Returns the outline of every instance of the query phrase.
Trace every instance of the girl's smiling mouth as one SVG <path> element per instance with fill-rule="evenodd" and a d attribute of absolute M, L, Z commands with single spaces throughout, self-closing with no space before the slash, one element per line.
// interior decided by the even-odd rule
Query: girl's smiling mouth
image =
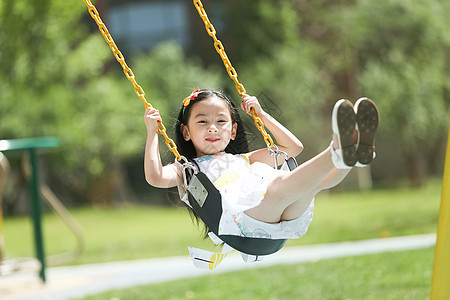
<path fill-rule="evenodd" d="M 206 141 L 211 142 L 217 142 L 221 139 L 217 138 L 211 137 L 210 138 L 206 138 Z"/>

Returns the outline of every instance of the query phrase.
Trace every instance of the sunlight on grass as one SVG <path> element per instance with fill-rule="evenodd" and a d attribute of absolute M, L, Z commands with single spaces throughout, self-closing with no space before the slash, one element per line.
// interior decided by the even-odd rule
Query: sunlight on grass
<path fill-rule="evenodd" d="M 435 182 L 421 189 L 410 189 L 376 190 L 369 192 L 351 192 L 339 194 L 319 194 L 316 200 L 313 221 L 306 236 L 302 239 L 289 241 L 290 245 L 345 241 L 346 240 L 356 240 L 428 233 L 436 232 L 437 226 L 441 187 L 440 183 Z"/>
<path fill-rule="evenodd" d="M 215 274 L 158 284 L 148 285 L 112 291 L 83 298 L 87 300 L 96 299 L 118 299 L 122 300 L 133 299 L 219 299 L 223 300 L 246 299 L 353 299 L 427 299 L 429 295 L 431 279 L 433 254 L 433 247 L 419 250 L 378 254 L 319 261 L 310 263 L 283 265 L 266 268 L 247 270 L 222 274 Z"/>
<path fill-rule="evenodd" d="M 365 193 L 358 192 L 342 193 L 323 193 L 317 196 L 313 221 L 306 236 L 298 240 L 288 241 L 287 246 L 345 241 L 436 232 L 440 197 L 440 183 L 436 180 L 428 186 L 420 189 L 410 189 L 376 190 Z M 85 248 L 81 257 L 73 263 L 78 264 L 169 256 L 188 255 L 187 247 L 192 246 L 207 249 L 215 249 L 210 240 L 204 240 L 200 229 L 193 224 L 187 211 L 182 208 L 129 205 L 121 208 L 112 209 L 84 208 L 71 209 L 71 213 L 83 230 L 85 241 Z M 31 223 L 28 217 L 5 218 L 4 229 L 6 257 L 34 256 L 34 250 L 31 229 Z M 70 250 L 75 247 L 75 239 L 59 218 L 53 212 L 44 215 L 43 227 L 46 253 L 50 255 Z"/>

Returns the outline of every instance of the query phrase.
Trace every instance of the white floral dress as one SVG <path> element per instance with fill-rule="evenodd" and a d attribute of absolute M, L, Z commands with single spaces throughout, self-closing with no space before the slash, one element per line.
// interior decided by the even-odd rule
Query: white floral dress
<path fill-rule="evenodd" d="M 209 155 L 194 159 L 198 165 L 201 172 L 205 173 L 210 180 L 221 193 L 223 213 L 219 225 L 219 235 L 223 234 L 259 238 L 281 239 L 286 238 L 291 239 L 295 239 L 299 238 L 305 234 L 312 219 L 314 204 L 314 199 L 305 213 L 295 220 L 272 224 L 259 221 L 248 216 L 243 212 L 249 209 L 258 206 L 264 198 L 267 188 L 271 181 L 284 171 L 274 169 L 266 164 L 257 162 L 250 164 L 248 158 L 244 155 L 235 155 L 222 152 L 215 155 Z"/>

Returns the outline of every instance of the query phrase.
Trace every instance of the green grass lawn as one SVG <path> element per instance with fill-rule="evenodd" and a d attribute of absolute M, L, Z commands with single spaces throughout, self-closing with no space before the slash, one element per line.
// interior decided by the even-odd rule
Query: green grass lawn
<path fill-rule="evenodd" d="M 421 189 L 410 189 L 376 190 L 364 193 L 359 192 L 343 193 L 322 193 L 317 196 L 313 221 L 306 236 L 298 240 L 288 241 L 287 246 L 355 240 L 436 232 L 441 189 L 441 182 L 437 179 Z M 158 207 L 138 205 L 131 205 L 117 209 L 80 208 L 70 210 L 84 232 L 85 246 L 83 254 L 73 264 L 79 264 L 180 255 L 188 255 L 187 247 L 192 246 L 207 249 L 214 248 L 209 240 L 203 240 L 201 230 L 192 224 L 190 217 L 185 209 L 172 207 Z M 26 217 L 6 218 L 3 223 L 7 257 L 15 257 L 34 256 L 34 251 L 30 220 Z M 51 212 L 44 216 L 44 227 L 45 250 L 48 255 L 69 251 L 75 247 L 75 239 L 59 218 Z"/>
<path fill-rule="evenodd" d="M 212 273 L 207 276 L 102 293 L 84 299 L 281 299 L 424 299 L 429 298 L 434 248 L 343 258 L 300 264 L 286 265 L 221 274 Z M 306 236 L 298 240 L 289 241 L 286 246 L 336 242 L 436 232 L 441 190 L 441 182 L 437 180 L 420 189 L 385 189 L 368 192 L 322 193 L 317 197 L 313 221 Z M 85 241 L 84 253 L 73 264 L 80 264 L 181 255 L 188 255 L 187 246 L 214 249 L 210 241 L 202 239 L 201 230 L 193 225 L 187 211 L 181 208 L 130 205 L 118 209 L 79 208 L 70 211 L 83 229 Z M 31 231 L 31 223 L 27 217 L 6 218 L 4 225 L 7 257 L 34 256 Z M 44 215 L 44 235 L 47 255 L 71 250 L 75 245 L 75 240 L 56 215 L 49 213 Z"/>
<path fill-rule="evenodd" d="M 86 300 L 94 300 L 113 299 L 117 300 L 162 299 L 166 300 L 185 299 L 202 299 L 239 300 L 256 299 L 260 300 L 293 299 L 318 299 L 322 300 L 331 299 L 371 299 L 375 300 L 382 299 L 429 299 L 433 258 L 433 248 L 427 248 L 418 250 L 377 254 L 328 260 L 302 264 L 283 265 L 267 268 L 255 269 L 222 274 L 211 273 L 211 275 L 174 281 L 165 283 L 140 286 L 119 290 L 114 290 L 82 298 Z"/>

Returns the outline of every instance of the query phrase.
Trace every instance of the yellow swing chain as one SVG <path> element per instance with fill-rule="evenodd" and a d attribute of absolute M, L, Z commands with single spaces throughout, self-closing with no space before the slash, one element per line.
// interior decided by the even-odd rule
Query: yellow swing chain
<path fill-rule="evenodd" d="M 205 25 L 206 30 L 209 35 L 213 38 L 214 42 L 214 46 L 217 52 L 220 56 L 226 69 L 229 76 L 235 83 L 235 87 L 239 95 L 241 96 L 246 93 L 244 86 L 240 83 L 237 77 L 237 73 L 227 56 L 223 44 L 216 38 L 216 31 L 213 25 L 209 20 L 206 12 L 201 1 L 199 0 L 192 0 L 197 10 Z M 263 136 L 266 144 L 269 148 L 275 147 L 273 141 L 270 135 L 266 131 L 263 124 L 262 120 L 258 117 L 252 108 L 250 112 L 254 120 L 256 126 Z"/>
<path fill-rule="evenodd" d="M 116 59 L 121 65 L 126 76 L 134 86 L 134 90 L 139 98 L 144 102 L 145 108 L 152 107 L 152 105 L 146 101 L 145 93 L 141 86 L 138 85 L 135 79 L 135 75 L 125 62 L 125 58 L 119 50 L 104 23 L 103 23 L 97 10 L 90 0 L 83 0 L 87 6 L 90 14 L 97 24 L 100 31 L 106 41 L 110 47 Z M 177 149 L 176 145 L 172 139 L 168 137 L 166 132 L 166 128 L 163 123 L 158 121 L 158 129 L 159 133 L 163 135 L 165 139 L 165 142 L 170 151 L 174 154 L 179 162 L 182 158 Z"/>

